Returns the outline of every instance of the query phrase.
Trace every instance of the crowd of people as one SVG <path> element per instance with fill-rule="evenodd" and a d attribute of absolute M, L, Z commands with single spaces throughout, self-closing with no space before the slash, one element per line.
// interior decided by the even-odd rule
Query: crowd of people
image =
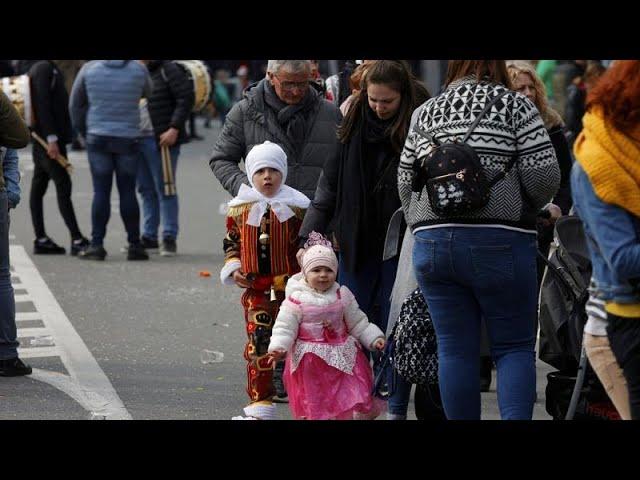
<path fill-rule="evenodd" d="M 450 60 L 443 86 L 430 93 L 408 62 L 400 60 L 347 60 L 337 74 L 325 78 L 317 60 L 274 60 L 239 65 L 236 70 L 229 62 L 207 61 L 215 79 L 211 100 L 223 125 L 208 161 L 214 176 L 233 199 L 228 203 L 221 283 L 240 287 L 247 338 L 245 349 L 248 403 L 236 419 L 273 419 L 277 402 L 288 402 L 294 419 L 373 419 L 386 412 L 388 420 L 405 420 L 414 383 L 417 418 L 480 419 L 482 391 L 488 390 L 495 367 L 499 408 L 502 419 L 531 420 L 536 399 L 536 335 L 540 289 L 557 219 L 575 214 L 583 221 L 593 268 L 584 344 L 591 364 L 622 418 L 639 419 L 640 380 L 637 320 L 640 315 L 638 214 L 640 126 L 640 61 Z M 177 253 L 178 197 L 165 169 L 176 172 L 181 145 L 197 136 L 192 126 L 195 90 L 187 73 L 171 60 L 94 60 L 81 65 L 71 85 L 57 61 L 40 60 L 21 65 L 31 78 L 35 119 L 32 131 L 47 141 L 33 144 L 34 173 L 29 201 L 35 234 L 34 253 L 66 253 L 45 232 L 41 203 L 50 179 L 55 183 L 60 211 L 71 235 L 70 253 L 84 260 L 102 260 L 114 173 L 120 197 L 120 213 L 127 232 L 127 259 L 146 260 L 152 248 L 169 257 Z M 75 140 L 86 146 L 94 189 L 91 239 L 82 235 L 74 214 L 68 170 L 57 160 Z M 28 374 L 31 369 L 17 358 L 8 255 L 8 218 L 0 218 L 1 247 L 0 293 L 6 314 L 0 325 L 0 375 Z M 30 132 L 4 103 L 0 112 L 4 183 L 0 185 L 9 209 L 19 201 L 15 149 L 26 146 Z M 414 339 L 405 332 L 419 319 L 434 332 L 426 381 L 394 362 Z M 421 352 L 411 365 L 427 364 Z M 141 220 L 136 190 L 143 204 Z"/>

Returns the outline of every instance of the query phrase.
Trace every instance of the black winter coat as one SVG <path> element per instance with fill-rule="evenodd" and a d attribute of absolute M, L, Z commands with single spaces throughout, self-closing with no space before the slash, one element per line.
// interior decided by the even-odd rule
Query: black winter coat
<path fill-rule="evenodd" d="M 158 137 L 171 127 L 176 128 L 179 132 L 177 144 L 186 143 L 188 140 L 184 124 L 189 117 L 194 103 L 194 92 L 192 82 L 183 69 L 172 61 L 162 60 L 153 60 L 147 65 L 153 84 L 153 90 L 148 102 L 148 107 L 155 134 Z"/>
<path fill-rule="evenodd" d="M 59 145 L 65 145 L 72 142 L 72 128 L 69 110 L 69 96 L 65 86 L 65 80 L 63 74 L 51 60 L 41 60 L 32 64 L 28 72 L 31 85 L 31 92 L 35 121 L 34 131 L 45 140 L 48 135 L 57 135 Z"/>
<path fill-rule="evenodd" d="M 568 215 L 570 209 L 573 203 L 572 201 L 570 179 L 573 162 L 567 140 L 562 126 L 557 126 L 548 130 L 549 136 L 555 151 L 561 174 L 560 187 L 552 202 L 561 208 L 563 215 Z"/>
<path fill-rule="evenodd" d="M 390 144 L 387 142 L 364 145 L 360 125 L 356 125 L 348 144 L 339 143 L 339 149 L 336 155 L 328 159 L 324 166 L 313 201 L 308 209 L 299 233 L 301 243 L 313 231 L 325 234 L 331 221 L 335 220 L 335 234 L 339 244 L 341 256 L 347 271 L 356 272 L 363 261 L 374 252 L 382 263 L 382 252 L 388 225 L 393 214 L 401 206 L 397 185 L 397 173 L 400 154 L 390 154 Z M 371 171 L 376 162 L 376 158 L 384 157 L 386 161 L 377 172 Z"/>
<path fill-rule="evenodd" d="M 311 86 L 307 94 L 314 95 L 315 100 L 307 122 L 307 130 L 302 148 L 298 151 L 278 122 L 275 112 L 264 103 L 264 79 L 245 90 L 244 98 L 233 107 L 227 116 L 223 129 L 214 146 L 209 163 L 212 170 L 222 185 L 232 196 L 236 196 L 242 184 L 248 184 L 247 174 L 240 169 L 239 164 L 254 145 L 261 144 L 268 140 L 280 144 L 287 154 L 288 170 L 286 184 L 300 191 L 312 199 L 324 164 L 328 158 L 334 158 L 338 145 L 336 134 L 341 115 L 336 106 L 321 97 Z"/>

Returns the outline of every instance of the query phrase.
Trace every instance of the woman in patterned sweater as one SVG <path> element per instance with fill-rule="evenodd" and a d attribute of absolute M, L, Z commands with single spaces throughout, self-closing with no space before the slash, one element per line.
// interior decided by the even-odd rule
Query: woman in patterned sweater
<path fill-rule="evenodd" d="M 445 412 L 448 419 L 479 419 L 481 410 L 479 377 L 480 321 L 483 317 L 487 324 L 492 356 L 497 366 L 499 405 L 502 419 L 531 419 L 535 397 L 535 339 L 533 318 L 536 314 L 536 240 L 535 213 L 552 198 L 558 189 L 560 173 L 553 147 L 538 111 L 530 100 L 516 92 L 507 91 L 482 118 L 467 142 L 479 156 L 483 171 L 489 182 L 502 172 L 507 174 L 491 187 L 489 201 L 485 206 L 470 212 L 440 216 L 434 211 L 425 190 L 413 192 L 419 163 L 433 148 L 429 135 L 446 144 L 463 137 L 487 103 L 510 87 L 505 61 L 483 61 L 459 60 L 449 62 L 445 92 L 429 101 L 416 113 L 417 125 L 427 136 L 418 135 L 413 128 L 407 138 L 398 170 L 398 187 L 404 213 L 416 240 L 413 256 L 417 280 L 429 306 L 438 340 L 440 385 Z M 514 167 L 508 170 L 509 160 L 517 154 Z"/>

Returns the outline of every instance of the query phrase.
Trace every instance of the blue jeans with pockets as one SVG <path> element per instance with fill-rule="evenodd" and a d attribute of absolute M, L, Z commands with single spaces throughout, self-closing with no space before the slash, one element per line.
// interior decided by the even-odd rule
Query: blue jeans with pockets
<path fill-rule="evenodd" d="M 413 255 L 416 277 L 428 305 L 437 335 L 439 360 L 439 381 L 444 409 L 448 419 L 462 419 L 479 420 L 481 412 L 479 359 L 480 354 L 481 318 L 486 322 L 491 354 L 497 368 L 497 393 L 501 419 L 528 420 L 532 418 L 536 389 L 534 321 L 537 305 L 536 260 L 536 235 L 502 228 L 475 227 L 439 227 L 416 232 Z"/>

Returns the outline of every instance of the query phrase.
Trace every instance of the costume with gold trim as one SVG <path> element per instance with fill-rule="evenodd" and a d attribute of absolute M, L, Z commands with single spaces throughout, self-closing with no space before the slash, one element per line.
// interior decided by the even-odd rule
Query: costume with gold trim
<path fill-rule="evenodd" d="M 298 249 L 297 237 L 305 210 L 290 206 L 296 215 L 281 224 L 272 210 L 268 208 L 258 228 L 247 223 L 247 218 L 253 202 L 229 208 L 227 219 L 227 233 L 223 242 L 225 254 L 225 265 L 238 265 L 252 285 L 242 293 L 241 301 L 244 311 L 248 341 L 245 347 L 244 356 L 247 361 L 247 392 L 252 402 L 269 401 L 275 394 L 272 384 L 273 367 L 267 364 L 269 344 L 273 325 L 284 297 L 285 286 L 288 279 L 300 271 L 296 256 Z"/>

